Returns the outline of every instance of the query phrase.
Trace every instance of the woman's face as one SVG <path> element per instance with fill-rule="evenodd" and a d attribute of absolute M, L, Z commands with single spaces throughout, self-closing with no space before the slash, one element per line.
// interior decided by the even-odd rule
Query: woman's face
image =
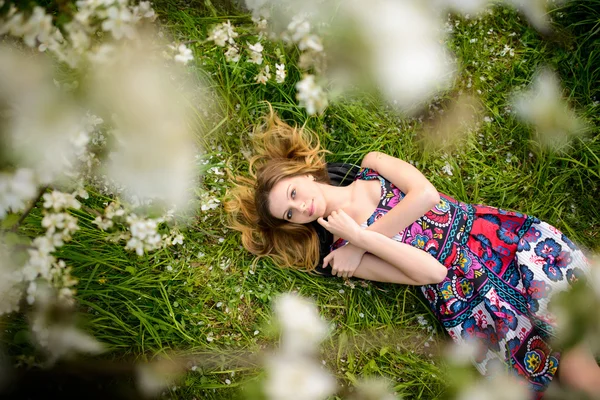
<path fill-rule="evenodd" d="M 285 178 L 280 181 L 274 186 L 269 195 L 269 209 L 272 215 L 276 218 L 295 223 L 304 224 L 314 221 L 318 218 L 324 216 L 326 204 L 323 194 L 319 186 L 310 175 L 297 176 Z"/>

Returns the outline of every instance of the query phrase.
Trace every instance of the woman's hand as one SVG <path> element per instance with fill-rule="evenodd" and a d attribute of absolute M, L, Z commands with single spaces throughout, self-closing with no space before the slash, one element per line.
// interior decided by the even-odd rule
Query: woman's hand
<path fill-rule="evenodd" d="M 362 258 L 366 251 L 363 249 L 350 243 L 329 253 L 323 260 L 323 268 L 327 267 L 327 265 L 330 265 L 332 270 L 332 275 L 347 278 L 352 277 L 360 264 Z"/>
<path fill-rule="evenodd" d="M 338 211 L 334 211 L 328 216 L 326 220 L 321 217 L 318 218 L 318 223 L 334 235 L 344 239 L 352 243 L 353 242 L 357 241 L 361 230 L 360 226 L 349 216 L 341 209 Z"/>

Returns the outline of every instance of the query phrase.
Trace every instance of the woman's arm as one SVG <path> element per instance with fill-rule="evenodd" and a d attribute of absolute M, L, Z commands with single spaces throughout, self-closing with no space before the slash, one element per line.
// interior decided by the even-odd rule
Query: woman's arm
<path fill-rule="evenodd" d="M 370 152 L 363 159 L 361 166 L 373 169 L 391 182 L 406 195 L 401 202 L 394 207 L 384 216 L 369 226 L 367 230 L 378 232 L 388 237 L 392 237 L 432 209 L 440 200 L 439 194 L 435 188 L 421 172 L 411 165 L 399 159 L 380 152 Z"/>
<path fill-rule="evenodd" d="M 365 254 L 362 259 L 358 267 L 354 273 L 354 276 L 362 279 L 380 282 L 393 283 L 399 284 L 414 285 L 435 284 L 439 282 L 418 281 L 410 277 L 402 271 L 402 270 L 378 257 L 371 254 Z"/>
<path fill-rule="evenodd" d="M 417 285 L 432 284 L 436 284 L 442 281 L 447 275 L 447 268 L 430 254 L 422 250 L 400 242 L 398 242 L 377 232 L 361 230 L 359 237 L 353 242 L 360 247 L 368 248 L 370 253 L 385 262 L 399 270 L 407 279 L 401 283 Z M 381 264 L 373 260 L 363 257 L 355 274 L 365 266 L 367 270 L 370 266 Z M 395 274 L 394 278 L 398 278 Z"/>
<path fill-rule="evenodd" d="M 447 276 L 447 269 L 427 252 L 389 238 L 380 233 L 361 229 L 356 222 L 344 212 L 345 211 L 333 212 L 326 221 L 320 217 L 319 223 L 335 235 L 343 237 L 353 244 L 363 249 L 368 249 L 369 253 L 382 261 L 375 260 L 371 257 L 363 256 L 354 275 L 367 279 L 371 279 L 366 271 L 373 266 L 379 270 L 375 274 L 381 273 L 383 268 L 389 271 L 388 267 L 382 267 L 382 262 L 397 269 L 399 273 L 387 274 L 377 280 L 384 279 L 391 282 L 419 285 L 441 282 Z M 336 256 L 334 251 L 324 258 L 324 268 Z M 360 269 L 362 272 L 358 275 Z"/>

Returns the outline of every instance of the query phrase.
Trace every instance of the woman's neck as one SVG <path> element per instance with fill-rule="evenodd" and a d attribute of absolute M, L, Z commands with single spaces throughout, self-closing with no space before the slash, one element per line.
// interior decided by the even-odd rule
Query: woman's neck
<path fill-rule="evenodd" d="M 349 207 L 352 203 L 353 197 L 353 190 L 355 185 L 351 184 L 347 186 L 335 186 L 327 184 L 322 184 L 321 189 L 326 202 L 325 217 L 331 214 L 332 211 L 342 209 L 347 212 Z"/>

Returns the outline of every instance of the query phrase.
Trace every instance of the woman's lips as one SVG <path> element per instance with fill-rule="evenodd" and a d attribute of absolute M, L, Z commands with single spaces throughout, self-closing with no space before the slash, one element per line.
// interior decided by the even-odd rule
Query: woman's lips
<path fill-rule="evenodd" d="M 313 198 L 309 211 L 309 217 L 313 215 L 314 213 L 314 200 Z"/>

